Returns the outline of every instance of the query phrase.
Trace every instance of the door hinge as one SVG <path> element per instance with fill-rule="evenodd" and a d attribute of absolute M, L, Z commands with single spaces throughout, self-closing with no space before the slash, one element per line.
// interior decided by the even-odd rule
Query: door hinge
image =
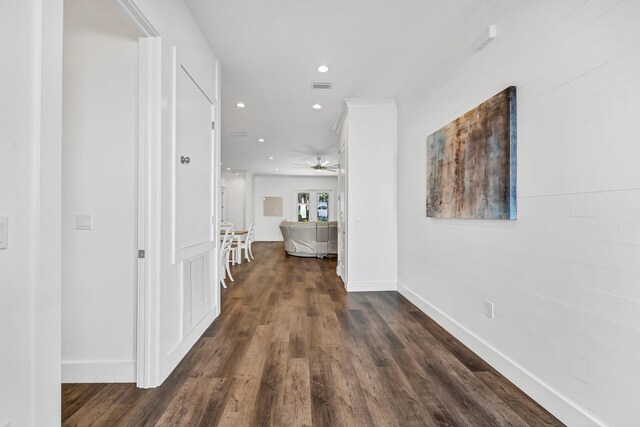
<path fill-rule="evenodd" d="M 212 121 L 212 130 L 215 130 L 215 123 L 216 122 Z"/>
<path fill-rule="evenodd" d="M 143 259 L 141 258 L 145 258 L 146 252 L 145 254 L 145 250 L 139 250 L 138 253 L 138 258 Z"/>

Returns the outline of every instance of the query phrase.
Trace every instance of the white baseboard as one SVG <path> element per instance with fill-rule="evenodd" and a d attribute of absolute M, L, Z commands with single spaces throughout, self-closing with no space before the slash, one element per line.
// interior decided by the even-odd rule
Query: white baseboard
<path fill-rule="evenodd" d="M 404 296 L 416 306 L 483 359 L 533 399 L 568 426 L 600 426 L 605 425 L 569 399 L 564 396 L 520 365 L 503 354 L 497 349 L 444 313 L 400 282 L 398 282 L 398 292 Z"/>
<path fill-rule="evenodd" d="M 358 292 L 381 291 L 393 291 L 397 290 L 397 282 L 393 281 L 353 281 L 349 280 L 347 283 L 346 290 L 349 292 Z"/>
<path fill-rule="evenodd" d="M 136 365 L 135 361 L 119 360 L 93 360 L 89 361 L 62 361 L 62 383 L 136 383 Z"/>

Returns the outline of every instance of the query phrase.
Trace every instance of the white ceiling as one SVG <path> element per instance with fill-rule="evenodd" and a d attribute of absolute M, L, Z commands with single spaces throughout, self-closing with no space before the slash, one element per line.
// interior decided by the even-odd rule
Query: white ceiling
<path fill-rule="evenodd" d="M 222 153 L 223 171 L 228 167 L 236 171 L 248 171 L 265 174 L 316 175 L 311 169 L 295 168 L 295 163 L 314 162 L 317 156 L 335 163 L 337 159 L 337 136 L 332 129 L 337 118 L 344 98 L 394 98 L 417 73 L 432 67 L 444 48 L 476 19 L 485 14 L 499 0 L 186 0 L 222 66 Z M 334 87 L 327 91 L 311 90 L 311 81 L 330 81 Z M 315 70 L 321 64 L 327 64 L 331 70 L 323 75 Z M 248 137 L 234 137 L 231 132 L 246 132 Z M 323 110 L 312 110 L 313 103 L 323 104 Z M 236 103 L 242 101 L 247 105 L 244 109 L 237 108 Z M 266 143 L 258 143 L 257 138 L 264 138 Z"/>

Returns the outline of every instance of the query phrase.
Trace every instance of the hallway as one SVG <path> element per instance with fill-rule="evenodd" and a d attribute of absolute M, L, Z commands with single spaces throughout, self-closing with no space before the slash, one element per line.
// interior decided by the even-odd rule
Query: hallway
<path fill-rule="evenodd" d="M 136 389 L 134 384 L 70 384 L 62 386 L 62 410 L 63 426 L 99 425 L 280 426 L 544 426 L 563 425 L 396 292 L 347 294 L 335 272 L 335 260 L 286 257 L 279 242 L 254 244 L 255 261 L 234 267 L 234 282 L 223 293 L 223 312 L 160 388 L 148 390 Z"/>

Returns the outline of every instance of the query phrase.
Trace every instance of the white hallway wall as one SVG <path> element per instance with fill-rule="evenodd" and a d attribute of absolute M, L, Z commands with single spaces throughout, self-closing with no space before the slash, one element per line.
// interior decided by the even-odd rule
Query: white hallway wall
<path fill-rule="evenodd" d="M 533 2 L 521 0 L 500 3 L 443 52 L 437 69 L 399 98 L 399 279 L 401 291 L 565 422 L 575 426 L 598 422 L 613 426 L 636 426 L 640 417 L 640 197 L 640 148 L 636 130 L 640 109 L 640 1 L 551 1 Z M 425 217 L 426 136 L 511 84 L 518 88 L 518 221 L 435 220 Z M 474 54 L 470 49 L 474 39 L 490 24 L 498 24 L 499 38 L 483 51 Z M 484 300 L 495 302 L 495 321 L 483 315 Z"/>
<path fill-rule="evenodd" d="M 330 220 L 336 220 L 337 190 L 337 176 L 316 177 L 294 176 L 256 175 L 254 179 L 254 218 L 256 225 L 256 241 L 282 241 L 282 236 L 278 227 L 281 221 L 286 219 L 291 220 L 297 219 L 296 210 L 296 201 L 293 193 L 298 190 L 332 190 L 334 199 L 330 201 L 329 212 Z M 283 217 L 263 216 L 263 200 L 264 196 L 283 197 Z"/>
<path fill-rule="evenodd" d="M 115 8 L 110 0 L 87 1 L 83 0 L 65 0 L 63 108 L 63 192 L 62 382 L 135 382 L 136 282 L 137 163 L 138 71 L 138 36 L 129 20 Z M 93 214 L 92 231 L 75 230 L 75 213 Z"/>
<path fill-rule="evenodd" d="M 10 421 L 12 426 L 45 426 L 58 424 L 60 419 L 60 269 L 60 110 L 62 30 L 62 2 L 54 0 L 13 0 L 0 2 L 0 101 L 0 215 L 9 217 L 9 233 L 8 248 L 0 251 L 0 426 Z"/>

